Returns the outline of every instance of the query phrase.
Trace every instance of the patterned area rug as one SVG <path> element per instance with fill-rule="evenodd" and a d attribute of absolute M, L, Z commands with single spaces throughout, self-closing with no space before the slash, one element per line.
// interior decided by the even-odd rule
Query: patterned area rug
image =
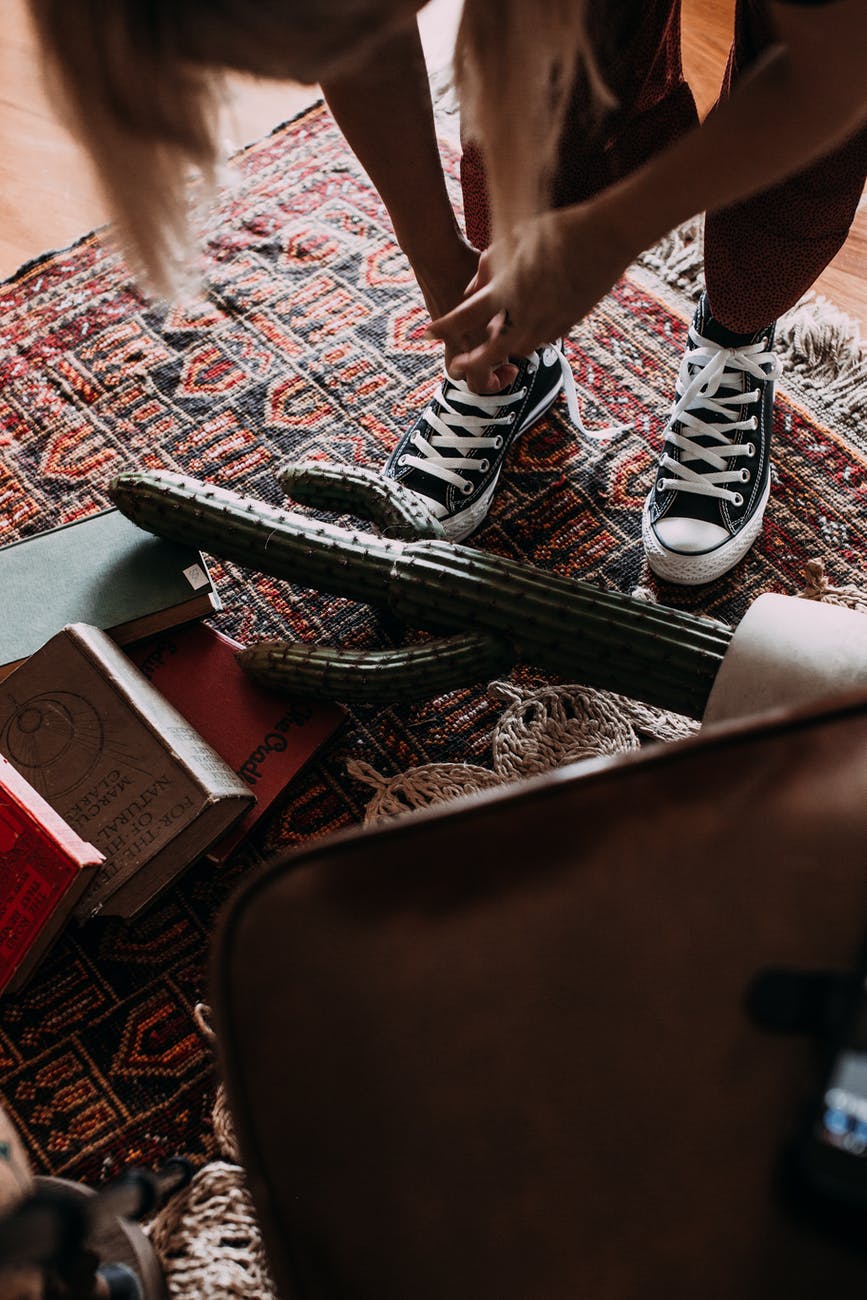
<path fill-rule="evenodd" d="M 141 299 L 119 257 L 98 233 L 26 267 L 0 289 L 0 540 L 4 543 L 105 507 L 107 481 L 121 469 L 142 466 L 177 469 L 277 503 L 274 470 L 286 460 L 312 456 L 378 466 L 439 377 L 439 356 L 422 337 L 426 313 L 406 262 L 394 245 L 383 207 L 320 106 L 239 156 L 206 237 L 206 292 L 197 304 L 170 308 Z M 0 1003 L 0 1086 L 37 1171 L 97 1182 L 128 1162 L 156 1163 L 177 1151 L 203 1159 L 215 1150 L 210 1118 L 215 1086 L 210 1053 L 194 1022 L 193 1007 L 206 996 L 205 957 L 216 913 L 239 877 L 273 852 L 362 820 L 371 791 L 356 774 L 365 766 L 387 776 L 424 763 L 489 765 L 492 729 L 504 706 L 478 685 L 403 709 L 356 710 L 338 740 L 224 868 L 197 866 L 136 925 L 97 920 L 66 935 L 23 995 Z M 700 255 L 697 233 L 688 228 L 633 269 L 567 343 L 589 424 L 631 423 L 634 432 L 607 447 L 579 441 L 561 403 L 515 450 L 492 514 L 473 541 L 484 548 L 626 591 L 642 586 L 659 599 L 735 621 L 759 591 L 798 592 L 807 561 L 823 556 L 833 583 L 863 585 L 867 503 L 867 376 L 863 359 L 843 325 L 808 304 L 783 326 L 784 394 L 777 406 L 774 490 L 761 543 L 727 579 L 698 592 L 655 586 L 643 565 L 638 521 L 683 344 Z M 359 646 L 392 644 L 401 630 L 366 608 L 217 563 L 213 569 L 226 607 L 215 625 L 242 640 L 273 634 Z M 513 678 L 520 687 L 539 679 L 522 668 Z M 446 160 L 455 172 L 455 149 L 445 144 Z"/>

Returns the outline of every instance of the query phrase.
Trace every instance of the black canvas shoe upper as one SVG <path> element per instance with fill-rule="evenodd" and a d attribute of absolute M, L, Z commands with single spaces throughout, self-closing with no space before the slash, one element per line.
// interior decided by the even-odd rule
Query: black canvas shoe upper
<path fill-rule="evenodd" d="M 775 381 L 780 367 L 772 351 L 775 323 L 754 335 L 735 335 L 714 321 L 703 293 L 691 325 L 655 483 L 648 498 L 644 519 L 654 534 L 652 541 L 666 551 L 683 555 L 701 555 L 726 546 L 749 522 L 766 501 L 770 469 L 769 454 Z"/>
<path fill-rule="evenodd" d="M 549 408 L 571 373 L 560 348 L 553 345 L 534 352 L 530 358 L 514 358 L 518 373 L 510 388 L 491 396 L 474 394 L 465 383 L 445 377 L 436 395 L 399 442 L 385 466 L 385 474 L 423 497 L 434 515 L 445 521 L 478 513 L 477 523 L 484 517 L 486 497 L 494 486 L 511 443 Z"/>

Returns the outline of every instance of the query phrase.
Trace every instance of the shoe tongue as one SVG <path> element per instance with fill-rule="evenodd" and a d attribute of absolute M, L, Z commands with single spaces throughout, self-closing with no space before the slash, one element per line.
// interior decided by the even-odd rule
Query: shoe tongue
<path fill-rule="evenodd" d="M 482 416 L 493 418 L 501 413 L 499 405 L 495 408 L 480 405 L 476 401 L 476 395 L 472 393 L 464 393 L 453 384 L 447 384 L 445 394 L 449 406 L 456 411 L 467 416 Z M 478 396 L 485 397 L 495 396 L 506 400 L 514 390 L 514 385 L 497 394 Z"/>
<path fill-rule="evenodd" d="M 755 333 L 744 334 L 731 331 L 711 317 L 707 317 L 702 332 L 704 336 L 724 347 L 733 348 L 745 346 L 757 341 L 759 334 Z"/>
<path fill-rule="evenodd" d="M 696 311 L 694 322 L 694 327 L 701 336 L 725 348 L 736 348 L 756 342 L 761 337 L 761 332 L 746 334 L 730 330 L 715 319 L 710 312 L 706 294 L 703 294 Z M 744 391 L 744 380 L 738 379 L 733 383 L 720 385 L 716 394 L 721 397 L 728 396 Z M 732 417 L 705 411 L 704 416 L 708 423 L 716 424 L 725 422 Z M 695 439 L 701 444 L 703 440 L 700 436 Z M 714 441 L 707 438 L 708 443 Z"/>
<path fill-rule="evenodd" d="M 450 407 L 464 414 L 478 416 L 483 413 L 481 407 L 475 403 L 475 394 L 465 394 L 452 387 L 447 389 L 446 396 Z"/>

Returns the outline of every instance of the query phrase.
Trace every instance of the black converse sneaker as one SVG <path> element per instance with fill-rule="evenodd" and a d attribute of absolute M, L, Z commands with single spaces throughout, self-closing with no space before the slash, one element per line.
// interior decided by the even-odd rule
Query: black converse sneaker
<path fill-rule="evenodd" d="M 775 382 L 781 370 L 773 351 L 774 323 L 753 336 L 732 334 L 713 319 L 703 293 L 691 325 L 655 482 L 645 503 L 642 522 L 643 542 L 651 570 L 665 580 L 686 585 L 706 583 L 722 576 L 744 556 L 759 535 L 770 489 L 769 454 Z"/>
<path fill-rule="evenodd" d="M 447 539 L 459 542 L 481 524 L 488 510 L 507 452 L 516 439 L 542 416 L 565 388 L 571 414 L 580 426 L 574 380 L 561 346 L 552 344 L 537 350 L 528 358 L 514 358 L 519 371 L 511 387 L 492 396 L 473 393 L 464 382 L 445 377 L 436 395 L 398 443 L 383 472 L 419 495 L 433 514 L 442 521 Z"/>

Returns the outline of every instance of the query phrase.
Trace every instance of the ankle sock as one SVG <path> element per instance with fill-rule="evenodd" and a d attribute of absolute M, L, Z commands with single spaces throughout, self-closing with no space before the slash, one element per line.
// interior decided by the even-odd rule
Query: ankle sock
<path fill-rule="evenodd" d="M 766 326 L 748 333 L 735 332 L 729 329 L 713 317 L 706 293 L 702 300 L 704 316 L 702 331 L 704 336 L 724 347 L 735 348 L 749 344 L 757 340 L 760 335 L 764 333 Z"/>

